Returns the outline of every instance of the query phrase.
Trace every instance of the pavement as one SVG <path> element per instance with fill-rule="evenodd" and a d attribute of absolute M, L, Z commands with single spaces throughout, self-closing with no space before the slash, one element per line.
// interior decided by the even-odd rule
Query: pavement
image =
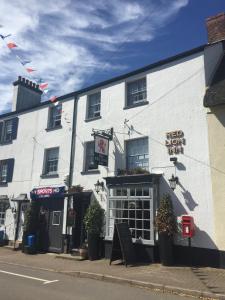
<path fill-rule="evenodd" d="M 152 290 L 167 293 L 171 293 L 199 298 L 210 299 L 225 299 L 225 269 L 180 266 L 166 267 L 159 264 L 142 264 L 126 267 L 119 261 L 114 262 L 109 266 L 109 260 L 104 259 L 93 261 L 86 260 L 80 261 L 69 255 L 43 254 L 30 255 L 22 253 L 21 251 L 14 251 L 0 246 L 0 263 L 21 266 L 39 270 L 45 270 L 65 274 L 76 277 L 89 278 L 97 280 L 105 281 L 151 289 Z"/>

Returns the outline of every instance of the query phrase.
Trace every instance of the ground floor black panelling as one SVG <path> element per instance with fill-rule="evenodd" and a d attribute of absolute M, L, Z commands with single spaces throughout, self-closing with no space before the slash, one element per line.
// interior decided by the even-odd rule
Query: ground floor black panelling
<path fill-rule="evenodd" d="M 214 249 L 210 249 L 193 247 L 189 248 L 189 247 L 175 245 L 174 248 L 174 263 L 177 265 L 198 266 L 220 268 L 225 268 L 225 251 L 221 251 Z M 160 259 L 158 246 L 142 245 L 138 244 L 134 244 L 134 246 L 137 262 L 156 263 L 160 262 Z M 105 258 L 110 259 L 111 254 L 112 242 L 110 241 L 105 241 Z"/>

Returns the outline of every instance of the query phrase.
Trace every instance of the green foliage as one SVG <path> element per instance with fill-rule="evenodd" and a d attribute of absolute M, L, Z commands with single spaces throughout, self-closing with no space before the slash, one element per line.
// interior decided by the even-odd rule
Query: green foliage
<path fill-rule="evenodd" d="M 90 234 L 96 234 L 100 235 L 102 233 L 102 229 L 104 222 L 104 209 L 102 208 L 101 207 L 97 200 L 94 200 L 90 205 L 87 210 L 84 219 L 84 223 L 86 231 Z"/>
<path fill-rule="evenodd" d="M 160 203 L 155 220 L 155 228 L 157 229 L 158 233 L 166 233 L 170 236 L 176 233 L 177 233 L 177 223 L 175 215 L 174 215 L 172 202 L 169 194 L 164 194 L 160 201 Z"/>
<path fill-rule="evenodd" d="M 84 188 L 80 185 L 75 185 L 71 187 L 70 187 L 68 192 L 72 193 L 75 192 L 82 192 Z"/>
<path fill-rule="evenodd" d="M 144 174 L 144 175 L 149 174 L 150 174 L 148 170 L 147 172 L 147 170 L 140 167 L 136 167 L 136 168 L 130 170 L 118 169 L 117 171 L 118 175 L 117 173 L 118 176 L 129 175 Z"/>
<path fill-rule="evenodd" d="M 39 219 L 39 211 L 38 206 L 36 202 L 32 201 L 29 206 L 25 212 L 24 226 L 23 230 L 29 234 L 33 234 L 36 233 L 38 227 Z"/>

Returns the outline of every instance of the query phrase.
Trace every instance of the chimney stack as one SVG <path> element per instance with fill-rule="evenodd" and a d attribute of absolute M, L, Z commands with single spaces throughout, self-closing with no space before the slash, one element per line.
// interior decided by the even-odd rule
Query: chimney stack
<path fill-rule="evenodd" d="M 14 88 L 13 100 L 12 107 L 12 111 L 18 111 L 26 109 L 32 108 L 40 104 L 41 100 L 42 91 L 39 89 L 39 85 L 31 81 L 20 76 L 19 76 L 17 81 L 13 82 Z"/>
<path fill-rule="evenodd" d="M 217 15 L 216 16 L 210 17 L 206 19 L 206 23 L 208 35 L 208 43 L 210 44 L 221 41 L 221 40 L 225 40 L 225 13 L 221 13 Z"/>

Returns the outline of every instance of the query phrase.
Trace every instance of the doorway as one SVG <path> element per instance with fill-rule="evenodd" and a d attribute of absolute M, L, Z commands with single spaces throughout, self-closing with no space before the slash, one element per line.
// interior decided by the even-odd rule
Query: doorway
<path fill-rule="evenodd" d="M 52 198 L 50 199 L 39 199 L 40 210 L 39 217 L 40 215 L 39 222 L 39 234 L 40 248 L 44 251 L 55 252 L 59 253 L 62 252 L 63 248 L 62 228 L 63 224 L 63 212 L 64 200 L 63 198 L 59 199 Z"/>
<path fill-rule="evenodd" d="M 87 237 L 86 231 L 85 230 L 83 221 L 86 211 L 90 204 L 91 194 L 93 193 L 89 192 L 83 192 L 79 193 L 75 193 L 73 197 L 73 207 L 75 211 L 75 220 L 74 224 L 75 224 L 72 231 L 72 248 L 75 249 L 79 249 L 85 241 Z"/>

